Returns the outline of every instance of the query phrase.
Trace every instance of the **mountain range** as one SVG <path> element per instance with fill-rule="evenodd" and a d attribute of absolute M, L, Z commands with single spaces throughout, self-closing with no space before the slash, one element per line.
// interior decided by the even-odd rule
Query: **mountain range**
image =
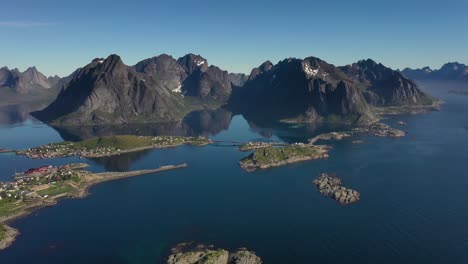
<path fill-rule="evenodd" d="M 416 84 L 399 73 L 369 59 L 360 61 L 351 65 L 337 67 L 318 58 L 309 57 L 304 59 L 288 58 L 274 65 L 269 61 L 252 70 L 248 80 L 242 88 L 235 90 L 229 103 L 237 111 L 251 118 L 270 118 L 274 120 L 283 120 L 291 122 L 307 122 L 328 121 L 350 123 L 368 123 L 377 119 L 373 107 L 432 105 L 432 98 L 421 91 Z"/>
<path fill-rule="evenodd" d="M 58 87 L 61 80 L 59 76 L 47 77 L 41 73 L 34 67 L 29 68 L 23 72 L 21 72 L 16 68 L 11 70 L 6 67 L 0 68 L 0 103 L 4 104 L 40 100 L 53 100 L 58 93 L 59 89 Z"/>
<path fill-rule="evenodd" d="M 76 71 L 70 80 L 61 91 L 54 102 L 42 111 L 35 113 L 35 116 L 44 121 L 65 124 L 111 124 L 166 121 L 179 120 L 190 112 L 195 110 L 217 108 L 222 104 L 227 101 L 233 88 L 232 80 L 242 86 L 243 75 L 233 75 L 213 65 L 208 65 L 207 60 L 198 55 L 189 54 L 177 59 L 165 54 L 144 60 L 133 66 L 126 66 L 118 55 L 111 55 L 105 59 L 101 58 L 94 59 L 91 63 Z"/>
<path fill-rule="evenodd" d="M 149 123 L 181 120 L 192 111 L 225 108 L 248 117 L 269 120 L 282 120 L 290 122 L 309 122 L 326 121 L 350 123 L 368 123 L 377 120 L 376 107 L 432 105 L 433 99 L 421 91 L 416 84 L 401 73 L 369 59 L 345 66 L 335 66 L 313 56 L 304 59 L 290 58 L 275 64 L 268 61 L 253 69 L 249 75 L 229 73 L 213 65 L 209 65 L 207 60 L 199 55 L 189 54 L 176 59 L 169 55 L 163 54 L 139 62 L 132 66 L 125 65 L 119 55 L 111 55 L 106 58 L 97 58 L 65 78 L 45 77 L 33 67 L 22 73 L 16 70 L 2 69 L 0 76 L 2 87 L 8 87 L 18 94 L 26 94 L 35 91 L 60 91 L 55 100 L 42 111 L 34 112 L 34 116 L 43 121 L 57 125 L 76 125 Z"/>
<path fill-rule="evenodd" d="M 426 67 L 419 69 L 415 69 L 405 68 L 402 72 L 402 74 L 409 78 L 417 80 L 429 80 L 452 81 L 468 81 L 468 66 L 457 62 L 451 62 L 445 64 L 439 69 L 434 70 L 428 67 Z"/>

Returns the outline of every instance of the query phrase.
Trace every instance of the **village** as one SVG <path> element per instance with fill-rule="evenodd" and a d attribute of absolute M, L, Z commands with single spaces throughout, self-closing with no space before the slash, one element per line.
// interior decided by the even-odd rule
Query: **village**
<path fill-rule="evenodd" d="M 75 156 L 90 158 L 113 156 L 125 153 L 154 148 L 165 148 L 176 147 L 184 144 L 198 146 L 202 146 L 210 144 L 210 140 L 206 138 L 196 137 L 166 136 L 144 136 L 122 135 L 120 136 L 111 136 L 94 138 L 77 142 L 67 142 L 53 143 L 21 151 L 16 151 L 16 155 L 25 155 L 29 158 L 34 159 L 40 159 Z"/>
<path fill-rule="evenodd" d="M 61 183 L 70 180 L 77 182 L 81 179 L 78 170 L 87 167 L 88 165 L 84 163 L 78 163 L 76 164 L 71 164 L 60 166 L 52 166 L 50 165 L 37 168 L 32 168 L 20 173 L 13 175 L 14 181 L 10 182 L 0 183 L 0 200 L 18 200 L 24 198 L 40 197 L 45 198 L 49 197 L 46 191 L 59 183 Z"/>

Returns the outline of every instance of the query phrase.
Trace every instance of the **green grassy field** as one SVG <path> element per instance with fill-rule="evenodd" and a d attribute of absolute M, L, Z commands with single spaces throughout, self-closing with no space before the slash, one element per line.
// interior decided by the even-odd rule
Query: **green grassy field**
<path fill-rule="evenodd" d="M 292 158 L 313 156 L 318 155 L 320 151 L 319 147 L 315 146 L 307 146 L 291 145 L 293 146 L 279 147 L 269 147 L 257 150 L 247 157 L 240 161 L 243 163 L 248 164 L 266 165 L 278 162 Z"/>
<path fill-rule="evenodd" d="M 51 197 L 58 195 L 75 191 L 76 189 L 68 184 L 64 183 L 57 183 L 56 185 L 52 186 L 47 189 L 39 191 L 36 193 L 42 196 L 47 195 Z"/>
<path fill-rule="evenodd" d="M 5 199 L 0 201 L 0 217 L 5 216 L 11 215 L 19 211 L 22 207 L 22 202 L 20 202 L 12 200 L 11 201 Z"/>

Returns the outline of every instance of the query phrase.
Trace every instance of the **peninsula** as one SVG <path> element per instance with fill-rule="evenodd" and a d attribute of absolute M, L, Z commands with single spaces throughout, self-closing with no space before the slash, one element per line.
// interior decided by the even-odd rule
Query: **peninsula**
<path fill-rule="evenodd" d="M 32 159 L 38 159 L 77 156 L 88 158 L 93 158 L 113 156 L 125 153 L 134 152 L 148 149 L 165 148 L 170 148 L 182 145 L 204 146 L 212 143 L 208 138 L 194 137 L 170 136 L 146 136 L 124 135 L 117 136 L 109 136 L 94 138 L 77 142 L 71 142 L 67 141 L 58 143 L 53 143 L 16 152 L 17 155 L 25 155 Z"/>
<path fill-rule="evenodd" d="M 152 169 L 123 172 L 112 172 L 94 173 L 84 170 L 88 165 L 84 163 L 78 163 L 61 166 L 45 166 L 28 170 L 23 173 L 14 175 L 14 181 L 4 183 L 0 183 L 0 250 L 9 246 L 15 239 L 19 232 L 11 227 L 7 226 L 7 222 L 26 215 L 39 208 L 55 205 L 60 198 L 81 198 L 87 196 L 89 187 L 102 182 L 143 175 L 178 169 L 187 167 L 187 164 L 162 166 L 158 168 Z"/>

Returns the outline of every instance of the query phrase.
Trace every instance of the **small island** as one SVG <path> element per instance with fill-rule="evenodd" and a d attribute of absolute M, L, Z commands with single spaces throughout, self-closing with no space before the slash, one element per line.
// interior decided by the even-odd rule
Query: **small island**
<path fill-rule="evenodd" d="M 186 144 L 196 146 L 204 146 L 212 143 L 209 139 L 200 137 L 163 136 L 145 136 L 123 135 L 117 136 L 110 136 L 95 138 L 77 142 L 71 142 L 67 141 L 58 143 L 53 143 L 21 151 L 16 151 L 17 155 L 25 155 L 32 159 L 38 159 L 62 157 L 77 156 L 88 158 L 95 158 L 119 155 L 120 154 L 139 151 L 148 149 L 161 148 L 171 148 Z"/>
<path fill-rule="evenodd" d="M 262 262 L 260 258 L 255 253 L 244 248 L 241 248 L 231 252 L 224 249 L 219 249 L 211 245 L 196 244 L 192 242 L 188 243 L 182 243 L 172 248 L 170 254 L 166 259 L 165 264 L 199 264 L 203 263 L 224 264 L 261 264 Z"/>
<path fill-rule="evenodd" d="M 325 159 L 329 157 L 328 152 L 330 148 L 329 146 L 317 145 L 311 145 L 299 143 L 294 144 L 282 147 L 274 147 L 272 146 L 255 150 L 254 152 L 240 161 L 240 167 L 249 172 L 259 169 L 265 169 L 282 166 L 303 161 L 321 159 Z"/>
<path fill-rule="evenodd" d="M 87 196 L 89 187 L 102 182 L 143 175 L 182 168 L 186 168 L 187 164 L 161 166 L 161 167 L 153 169 L 141 170 L 122 172 L 112 172 L 94 173 L 84 170 L 88 165 L 84 163 L 78 163 L 59 166 L 46 166 L 30 169 L 22 173 L 15 174 L 13 182 L 8 182 L 0 183 L 0 249 L 7 248 L 14 240 L 19 231 L 7 226 L 7 222 L 26 215 L 39 208 L 55 205 L 60 198 L 81 198 Z"/>
<path fill-rule="evenodd" d="M 393 128 L 386 124 L 377 122 L 365 127 L 358 127 L 353 129 L 353 132 L 357 133 L 361 133 L 373 136 L 384 137 L 402 137 L 406 136 L 406 132 L 403 131 L 398 129 Z"/>
<path fill-rule="evenodd" d="M 347 188 L 342 186 L 342 180 L 335 175 L 323 173 L 317 178 L 313 182 L 317 187 L 319 189 L 320 193 L 333 199 L 344 205 L 354 203 L 360 200 L 360 193 L 355 190 Z"/>

